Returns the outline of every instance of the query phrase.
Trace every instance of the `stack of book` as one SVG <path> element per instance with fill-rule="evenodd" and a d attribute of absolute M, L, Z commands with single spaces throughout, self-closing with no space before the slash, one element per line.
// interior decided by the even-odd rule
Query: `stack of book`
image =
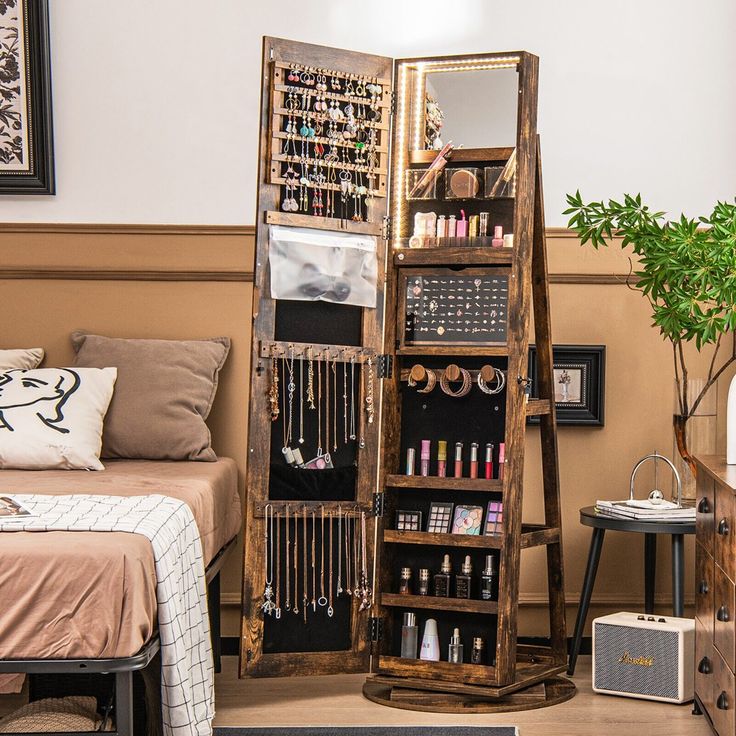
<path fill-rule="evenodd" d="M 683 508 L 672 502 L 663 500 L 657 503 L 646 500 L 605 501 L 599 500 L 596 504 L 596 511 L 600 514 L 617 518 L 645 521 L 672 521 L 694 522 L 696 517 L 696 511 L 694 507 Z"/>

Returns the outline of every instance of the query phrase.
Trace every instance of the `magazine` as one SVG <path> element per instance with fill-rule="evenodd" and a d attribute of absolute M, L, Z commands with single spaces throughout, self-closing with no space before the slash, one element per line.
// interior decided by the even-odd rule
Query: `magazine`
<path fill-rule="evenodd" d="M 658 504 L 651 504 L 647 507 L 640 503 L 633 503 L 629 501 L 603 501 L 599 500 L 596 505 L 597 511 L 606 515 L 637 520 L 664 521 L 695 521 L 695 507 L 682 508 L 670 502 L 662 502 Z"/>
<path fill-rule="evenodd" d="M 0 520 L 5 521 L 17 518 L 27 518 L 36 516 L 30 510 L 9 496 L 0 496 Z"/>

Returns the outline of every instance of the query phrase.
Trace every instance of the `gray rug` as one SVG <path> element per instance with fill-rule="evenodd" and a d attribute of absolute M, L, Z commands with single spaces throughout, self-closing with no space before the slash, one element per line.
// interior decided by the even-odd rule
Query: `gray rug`
<path fill-rule="evenodd" d="M 514 726 L 383 726 L 379 727 L 371 726 L 347 727 L 295 727 L 241 728 L 237 727 L 229 728 L 214 728 L 214 736 L 518 736 L 518 729 Z"/>

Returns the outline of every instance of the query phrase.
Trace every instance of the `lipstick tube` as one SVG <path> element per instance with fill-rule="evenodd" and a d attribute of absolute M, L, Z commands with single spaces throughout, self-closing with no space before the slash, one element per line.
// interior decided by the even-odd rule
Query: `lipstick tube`
<path fill-rule="evenodd" d="M 503 480 L 504 476 L 505 458 L 505 443 L 499 443 L 499 458 L 498 462 L 499 466 L 498 477 L 499 480 Z"/>
<path fill-rule="evenodd" d="M 493 453 L 494 445 L 491 443 L 487 443 L 485 449 L 485 479 L 493 479 Z"/>
<path fill-rule="evenodd" d="M 438 443 L 437 468 L 437 477 L 446 477 L 447 444 L 447 441 L 439 440 Z"/>
<path fill-rule="evenodd" d="M 454 473 L 454 477 L 459 478 L 463 477 L 463 462 L 462 458 L 463 444 L 462 442 L 456 442 L 455 447 L 455 456 Z"/>
<path fill-rule="evenodd" d="M 415 448 L 408 448 L 406 458 L 406 476 L 413 476 L 415 473 Z"/>
<path fill-rule="evenodd" d="M 421 440 L 420 463 L 420 475 L 425 477 L 429 475 L 430 455 L 430 440 Z"/>
<path fill-rule="evenodd" d="M 478 475 L 478 443 L 475 442 L 471 443 L 470 460 L 470 478 L 477 479 Z"/>

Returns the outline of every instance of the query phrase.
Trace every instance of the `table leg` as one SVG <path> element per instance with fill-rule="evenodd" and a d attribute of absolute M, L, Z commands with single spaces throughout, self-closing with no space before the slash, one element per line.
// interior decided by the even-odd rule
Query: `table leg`
<path fill-rule="evenodd" d="M 575 670 L 576 662 L 579 653 L 583 632 L 592 594 L 604 539 L 605 529 L 595 527 L 592 534 L 590 548 L 576 620 L 571 652 L 569 657 L 568 674 L 573 675 Z"/>
<path fill-rule="evenodd" d="M 645 539 L 645 614 L 654 614 L 655 583 L 656 571 L 656 551 L 657 535 L 652 533 L 648 533 L 644 535 Z"/>
<path fill-rule="evenodd" d="M 681 618 L 684 614 L 684 535 L 680 534 L 672 534 L 672 559 L 673 603 L 673 616 Z"/>

